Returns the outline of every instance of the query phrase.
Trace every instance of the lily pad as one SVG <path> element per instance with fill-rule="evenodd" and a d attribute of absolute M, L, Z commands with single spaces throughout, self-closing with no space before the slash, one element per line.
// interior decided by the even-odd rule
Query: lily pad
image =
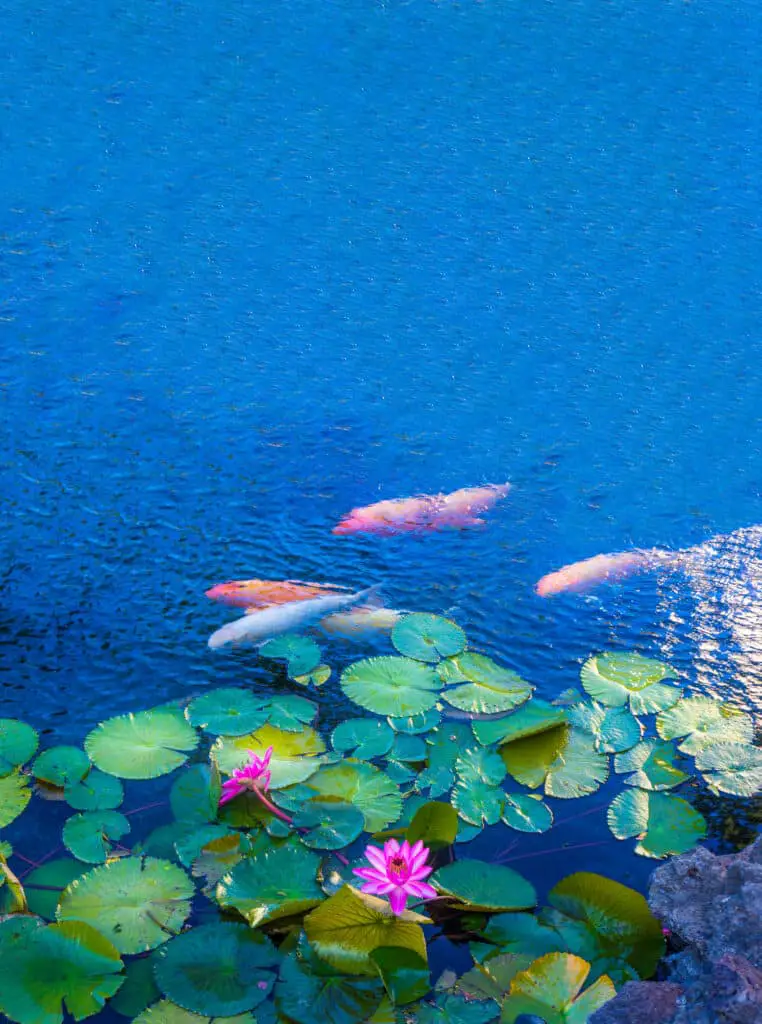
<path fill-rule="evenodd" d="M 551 828 L 553 821 L 553 814 L 549 807 L 537 796 L 519 793 L 504 794 L 504 802 L 501 815 L 502 820 L 509 828 L 528 833 L 542 833 Z"/>
<path fill-rule="evenodd" d="M 270 789 L 277 790 L 304 781 L 316 772 L 322 762 L 313 756 L 325 752 L 325 746 L 319 734 L 309 726 L 301 725 L 299 731 L 285 731 L 268 723 L 253 733 L 237 737 L 219 736 L 212 749 L 212 753 L 222 772 L 232 774 L 233 770 L 240 768 L 249 761 L 249 750 L 261 757 L 269 747 L 273 748 L 269 768 L 271 772 Z"/>
<path fill-rule="evenodd" d="M 406 763 L 419 763 L 425 761 L 428 755 L 428 749 L 423 737 L 418 735 L 398 734 L 395 738 L 391 749 L 388 754 L 388 760 Z"/>
<path fill-rule="evenodd" d="M 407 829 L 406 838 L 411 845 L 420 839 L 430 850 L 437 850 L 454 844 L 457 828 L 457 812 L 449 803 L 430 801 L 423 804 L 415 813 L 410 824 Z"/>
<path fill-rule="evenodd" d="M 486 942 L 470 944 L 475 960 L 480 961 L 495 955 L 496 948 L 511 954 L 527 954 L 535 959 L 550 952 L 565 951 L 564 942 L 555 930 L 539 921 L 535 914 L 520 912 L 506 912 L 491 916 L 485 925 L 478 930 Z"/>
<path fill-rule="evenodd" d="M 236 831 L 213 839 L 207 842 L 200 848 L 199 852 L 192 862 L 191 871 L 194 877 L 203 877 L 208 885 L 214 885 L 224 876 L 230 872 L 241 860 L 251 852 L 251 842 L 247 834 Z"/>
<path fill-rule="evenodd" d="M 473 713 L 490 714 L 511 710 L 526 702 L 531 696 L 533 687 L 514 672 L 496 664 L 486 657 L 469 652 L 453 660 L 468 681 L 445 689 L 442 693 L 442 698 L 458 709 Z"/>
<path fill-rule="evenodd" d="M 706 835 L 706 824 L 704 818 L 685 800 L 670 794 L 637 789 L 622 792 L 613 801 L 608 811 L 607 820 L 612 833 L 619 839 L 637 837 L 639 841 L 634 852 L 656 859 L 684 853 L 693 848 Z"/>
<path fill-rule="evenodd" d="M 726 793 L 741 796 L 754 796 L 762 790 L 762 749 L 748 744 L 728 742 L 714 744 L 697 752 L 695 756 L 696 768 L 702 773 L 707 784 L 714 793 Z"/>
<path fill-rule="evenodd" d="M 26 776 L 21 775 L 17 769 L 4 776 L 0 776 L 0 828 L 4 828 L 16 819 L 26 807 L 31 797 L 31 793 Z"/>
<path fill-rule="evenodd" d="M 629 702 L 632 713 L 636 715 L 658 712 L 670 707 L 676 703 L 682 694 L 679 688 L 664 684 L 662 680 L 677 678 L 677 674 L 670 666 L 634 653 L 626 654 L 608 652 L 589 658 L 581 668 L 581 682 L 586 692 L 597 701 L 611 707 L 621 707 Z"/>
<path fill-rule="evenodd" d="M 0 776 L 7 775 L 16 768 L 26 763 L 36 752 L 38 745 L 38 734 L 33 728 L 24 722 L 14 719 L 0 718 Z"/>
<path fill-rule="evenodd" d="M 156 948 L 182 927 L 190 913 L 190 901 L 194 893 L 194 885 L 183 870 L 170 862 L 151 858 L 128 857 L 95 868 L 69 885 L 62 895 L 58 910 L 58 919 L 90 922 L 117 947 L 120 953 L 135 954 Z"/>
<path fill-rule="evenodd" d="M 456 759 L 464 748 L 471 745 L 471 732 L 466 726 L 458 723 L 444 723 L 432 730 L 427 739 L 429 750 L 427 768 L 418 776 L 417 789 L 430 788 L 430 796 L 435 797 L 448 792 L 454 783 L 454 768 Z"/>
<path fill-rule="evenodd" d="M 311 724 L 314 720 L 318 709 L 314 702 L 306 698 L 293 694 L 281 694 L 270 699 L 269 706 L 269 725 L 285 732 L 301 732 L 304 726 Z"/>
<path fill-rule="evenodd" d="M 427 962 L 426 945 L 420 923 L 429 921 L 420 915 L 405 910 L 401 916 L 393 916 L 388 901 L 360 893 L 348 884 L 316 908 L 304 919 L 304 929 L 311 945 L 320 958 L 345 974 L 377 976 L 377 968 L 370 955 L 379 948 L 397 947 L 410 950 L 418 955 L 422 961 Z"/>
<path fill-rule="evenodd" d="M 258 1024 L 251 1012 L 222 1018 L 213 1018 L 193 1013 L 182 1008 L 168 999 L 164 999 L 149 1007 L 134 1020 L 132 1024 Z M 270 1020 L 259 1019 L 260 1024 L 273 1024 Z"/>
<path fill-rule="evenodd" d="M 573 726 L 592 735 L 595 739 L 596 750 L 608 753 L 616 753 L 630 749 L 640 740 L 642 733 L 642 726 L 639 720 L 634 717 L 627 706 L 609 708 L 595 703 L 581 702 L 567 709 L 567 718 Z"/>
<path fill-rule="evenodd" d="M 276 659 L 285 659 L 287 663 L 287 671 L 290 676 L 301 676 L 311 672 L 320 664 L 321 656 L 321 649 L 314 640 L 297 634 L 285 634 L 265 642 L 260 649 L 260 654 L 265 657 Z"/>
<path fill-rule="evenodd" d="M 191 724 L 213 734 L 235 736 L 252 732 L 264 725 L 268 718 L 269 709 L 267 703 L 255 697 L 250 691 L 238 688 L 221 688 L 202 695 L 191 702 L 186 713 Z"/>
<path fill-rule="evenodd" d="M 754 737 L 754 723 L 750 716 L 731 706 L 705 697 L 692 697 L 681 700 L 671 708 L 658 715 L 656 725 L 659 735 L 666 740 L 682 737 L 679 748 L 682 752 L 694 755 L 717 742 L 740 744 L 750 744 Z"/>
<path fill-rule="evenodd" d="M 294 817 L 293 824 L 296 829 L 306 830 L 301 837 L 302 843 L 311 849 L 326 850 L 342 849 L 356 839 L 364 829 L 364 815 L 360 809 L 347 801 L 333 796 L 323 796 L 310 799 L 304 802 Z"/>
<path fill-rule="evenodd" d="M 478 742 L 486 746 L 503 744 L 550 730 L 564 724 L 567 720 L 565 711 L 535 697 L 512 713 L 498 719 L 477 720 L 472 723 L 472 731 Z"/>
<path fill-rule="evenodd" d="M 567 953 L 549 953 L 535 961 L 528 969 L 519 973 L 512 982 L 509 995 L 502 1006 L 501 1024 L 514 1024 L 523 1015 L 540 1017 L 547 1024 L 585 1024 L 593 1013 L 616 995 L 614 985 L 607 976 L 601 977 L 585 990 L 581 992 L 590 971 L 590 964 L 578 957 Z"/>
<path fill-rule="evenodd" d="M 380 1006 L 384 995 L 384 987 L 379 978 L 348 977 L 339 973 L 313 955 L 305 957 L 302 953 L 298 959 L 293 953 L 284 959 L 275 991 L 276 1006 L 285 1019 L 296 1024 L 350 1024 L 367 1021 Z"/>
<path fill-rule="evenodd" d="M 324 898 L 316 879 L 321 858 L 301 845 L 286 844 L 280 848 L 244 859 L 219 881 L 216 892 L 217 901 L 225 909 L 235 908 L 252 927 L 280 918 L 299 914 L 312 908 Z"/>
<path fill-rule="evenodd" d="M 115 777 L 106 774 L 92 768 L 82 780 L 73 782 L 64 788 L 64 797 L 72 808 L 82 811 L 113 810 L 123 802 L 124 792 L 121 782 Z"/>
<path fill-rule="evenodd" d="M 506 768 L 499 754 L 492 750 L 479 746 L 479 747 L 463 750 L 456 758 L 454 768 L 459 781 L 465 784 L 480 782 L 490 785 L 500 785 L 505 778 Z"/>
<path fill-rule="evenodd" d="M 655 739 L 647 739 L 626 752 L 617 755 L 614 762 L 614 771 L 620 774 L 630 772 L 634 773 L 624 780 L 627 785 L 655 791 L 670 789 L 681 784 L 690 778 L 688 774 L 675 766 L 674 761 L 676 754 L 674 744 L 661 742 Z"/>
<path fill-rule="evenodd" d="M 319 664 L 313 671 L 300 675 L 293 675 L 291 678 L 300 685 L 307 686 L 311 683 L 318 687 L 322 686 L 330 679 L 332 672 L 331 666 L 324 664 Z"/>
<path fill-rule="evenodd" d="M 491 785 L 479 780 L 459 780 L 452 792 L 452 804 L 461 818 L 466 822 L 480 828 L 484 825 L 494 825 L 499 821 L 504 805 L 504 795 L 502 790 L 496 786 Z"/>
<path fill-rule="evenodd" d="M 112 843 L 130 832 L 130 824 L 127 818 L 119 812 L 111 810 L 79 813 L 68 819 L 63 828 L 63 842 L 67 849 L 79 860 L 90 863 L 103 863 L 112 851 Z"/>
<path fill-rule="evenodd" d="M 438 697 L 440 686 L 439 679 L 430 667 L 409 658 L 397 657 L 376 657 L 356 662 L 343 671 L 341 678 L 341 688 L 350 700 L 376 714 L 393 717 L 404 717 L 424 712 L 434 707 Z"/>
<path fill-rule="evenodd" d="M 80 877 L 89 870 L 88 866 L 80 861 L 68 858 L 60 858 L 43 864 L 31 872 L 24 880 L 24 884 L 30 912 L 51 921 L 55 918 L 59 899 L 64 889 L 75 879 Z"/>
<path fill-rule="evenodd" d="M 63 1024 L 65 1008 L 77 1022 L 102 1010 L 107 999 L 116 993 L 123 981 L 120 975 L 123 965 L 116 948 L 92 927 L 79 921 L 35 927 L 22 926 L 22 931 L 11 918 L 0 923 L 0 1011 L 19 1024 Z"/>
<path fill-rule="evenodd" d="M 423 735 L 440 724 L 441 714 L 436 706 L 426 711 L 413 715 L 397 718 L 387 717 L 388 724 L 398 733 L 414 735 Z"/>
<path fill-rule="evenodd" d="M 85 749 L 95 765 L 108 774 L 128 779 L 151 779 L 167 774 L 186 762 L 188 755 L 198 745 L 198 735 L 179 710 L 165 707 L 148 711 L 114 717 L 102 723 L 88 735 L 85 741 Z"/>
<path fill-rule="evenodd" d="M 459 654 L 466 648 L 466 634 L 456 623 L 449 619 L 435 615 L 419 613 L 413 613 L 404 616 L 397 622 L 392 631 L 391 637 L 393 645 L 402 655 L 423 662 L 437 662 L 444 658 Z"/>
<path fill-rule="evenodd" d="M 315 795 L 328 796 L 344 800 L 358 808 L 363 813 L 366 832 L 373 833 L 380 831 L 399 818 L 402 807 L 402 800 L 398 787 L 379 769 L 369 763 L 347 759 L 340 764 L 322 768 L 307 782 L 307 787 Z"/>
<path fill-rule="evenodd" d="M 546 795 L 569 799 L 595 792 L 608 777 L 608 757 L 596 750 L 591 736 L 576 729 L 563 727 L 509 743 L 501 748 L 500 753 L 508 771 L 518 782 L 531 788 L 536 788 L 544 782 Z"/>
<path fill-rule="evenodd" d="M 434 873 L 429 880 L 440 892 L 456 903 L 466 906 L 470 909 L 490 912 L 527 909 L 536 906 L 537 897 L 533 886 L 517 872 L 503 865 L 471 859 L 461 859 L 444 866 Z"/>
<path fill-rule="evenodd" d="M 69 784 L 81 781 L 90 770 L 90 760 L 84 751 L 77 747 L 61 745 L 51 748 L 40 754 L 35 761 L 32 767 L 33 774 L 37 780 L 57 787 L 63 787 Z"/>
<path fill-rule="evenodd" d="M 280 957 L 274 946 L 266 936 L 242 924 L 218 922 L 199 926 L 172 939 L 157 955 L 155 974 L 159 986 L 169 998 L 185 1009 L 208 1016 L 232 1016 L 252 1009 L 265 1000 L 274 985 Z"/>
<path fill-rule="evenodd" d="M 160 998 L 161 994 L 155 980 L 154 973 L 155 953 L 150 956 L 134 959 L 126 965 L 124 982 L 115 997 L 110 1000 L 109 1008 L 119 1014 L 132 1019 L 143 1013 L 148 1007 Z"/>
<path fill-rule="evenodd" d="M 387 722 L 375 718 L 369 719 L 348 719 L 334 729 L 331 740 L 334 749 L 343 753 L 353 752 L 355 757 L 364 760 L 370 760 L 375 757 L 380 757 L 388 753 L 394 740 L 394 732 Z"/>
<path fill-rule="evenodd" d="M 435 1003 L 421 1003 L 416 1007 L 415 1024 L 496 1024 L 499 1018 L 499 1008 L 493 1000 L 478 1001 L 467 999 L 459 993 L 440 993 Z"/>
<path fill-rule="evenodd" d="M 189 825 L 208 823 L 216 819 L 221 791 L 220 773 L 214 760 L 211 764 L 196 764 L 186 769 L 176 777 L 170 792 L 170 805 L 175 819 Z"/>

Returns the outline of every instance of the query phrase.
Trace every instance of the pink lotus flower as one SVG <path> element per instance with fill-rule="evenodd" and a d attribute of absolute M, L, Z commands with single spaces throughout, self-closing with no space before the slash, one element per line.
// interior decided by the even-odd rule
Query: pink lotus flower
<path fill-rule="evenodd" d="M 394 839 L 389 839 L 382 849 L 369 845 L 364 852 L 372 867 L 354 869 L 354 873 L 365 880 L 362 890 L 373 895 L 389 895 L 391 908 L 394 915 L 401 915 L 405 909 L 408 895 L 418 899 L 435 898 L 437 893 L 434 887 L 422 881 L 434 870 L 425 864 L 430 850 L 419 840 L 411 847 L 406 840 L 401 845 Z"/>
<path fill-rule="evenodd" d="M 222 806 L 243 792 L 256 790 L 260 795 L 266 791 L 269 785 L 271 774 L 268 768 L 273 751 L 272 745 L 266 750 L 264 755 L 260 758 L 252 750 L 246 751 L 249 755 L 249 762 L 240 769 L 234 770 L 231 778 L 225 781 L 222 787 L 222 794 L 218 805 Z"/>

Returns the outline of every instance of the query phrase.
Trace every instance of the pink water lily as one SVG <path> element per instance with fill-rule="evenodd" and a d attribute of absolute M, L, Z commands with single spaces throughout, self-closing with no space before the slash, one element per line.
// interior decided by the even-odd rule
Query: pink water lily
<path fill-rule="evenodd" d="M 232 777 L 223 784 L 221 797 L 219 803 L 222 806 L 243 792 L 255 790 L 261 795 L 266 791 L 269 785 L 271 776 L 269 766 L 274 747 L 270 746 L 261 758 L 252 751 L 248 749 L 249 761 L 240 769 L 234 770 Z"/>
<path fill-rule="evenodd" d="M 434 888 L 423 881 L 433 869 L 425 864 L 430 850 L 419 840 L 411 847 L 406 839 L 401 845 L 394 839 L 389 839 L 382 849 L 369 845 L 364 852 L 372 867 L 354 869 L 354 873 L 364 879 L 362 891 L 377 895 L 388 895 L 393 914 L 400 915 L 405 909 L 408 895 L 418 899 L 434 898 L 438 894 Z"/>

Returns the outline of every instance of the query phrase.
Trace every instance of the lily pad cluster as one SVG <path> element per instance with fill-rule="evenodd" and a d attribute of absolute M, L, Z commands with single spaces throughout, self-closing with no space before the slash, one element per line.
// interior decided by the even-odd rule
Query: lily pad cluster
<path fill-rule="evenodd" d="M 62 1024 L 65 1012 L 81 1021 L 105 1007 L 142 1024 L 190 1024 L 230 1017 L 238 1024 L 402 1024 L 403 1020 L 509 1024 L 523 1016 L 582 1024 L 626 980 L 651 976 L 664 949 L 661 930 L 640 894 L 600 876 L 580 872 L 556 883 L 542 908 L 531 882 L 506 865 L 470 858 L 462 847 L 487 828 L 542 834 L 553 826 L 553 802 L 591 795 L 613 774 L 623 783 L 607 814 L 612 833 L 651 858 L 684 851 L 704 834 L 703 818 L 675 789 L 692 779 L 691 765 L 714 792 L 748 794 L 762 788 L 762 762 L 748 717 L 713 700 L 684 697 L 670 667 L 636 655 L 600 654 L 581 667 L 581 692 L 553 704 L 533 697 L 533 687 L 513 671 L 468 647 L 458 624 L 437 616 L 413 614 L 400 619 L 391 636 L 397 654 L 357 661 L 341 672 L 339 687 L 359 711 L 334 728 L 320 729 L 317 704 L 303 695 L 232 686 L 197 695 L 184 706 L 169 705 L 107 719 L 85 736 L 83 747 L 57 746 L 39 752 L 36 730 L 16 720 L 0 720 L 0 1010 L 15 1024 Z M 364 864 L 363 847 L 393 838 L 426 846 L 437 896 L 394 915 L 387 899 L 362 893 L 354 869 Z M 35 793 L 69 810 L 51 855 L 20 857 L 16 825 Z M 285 659 L 288 676 L 307 689 L 324 686 L 321 649 L 310 639 L 286 636 L 262 648 L 264 658 Z M 474 964 L 462 977 L 431 979 L 428 944 L 441 931 L 452 931 L 467 940 Z M 221 805 L 222 783 L 254 758 L 267 759 L 267 786 L 245 788 Z M 129 807 L 141 782 L 149 784 L 160 822 L 149 831 Z M 52 805 L 39 798 L 31 805 L 43 816 Z"/>

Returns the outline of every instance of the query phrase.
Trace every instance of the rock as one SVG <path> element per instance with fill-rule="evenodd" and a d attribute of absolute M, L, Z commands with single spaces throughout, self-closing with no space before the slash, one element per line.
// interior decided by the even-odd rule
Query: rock
<path fill-rule="evenodd" d="M 672 945 L 680 949 L 665 960 L 669 978 L 666 982 L 632 982 L 625 985 L 618 995 L 590 1018 L 590 1024 L 762 1024 L 762 837 L 737 855 L 715 856 L 703 847 L 671 860 L 657 869 L 652 876 L 649 897 L 650 908 L 671 933 Z"/>

